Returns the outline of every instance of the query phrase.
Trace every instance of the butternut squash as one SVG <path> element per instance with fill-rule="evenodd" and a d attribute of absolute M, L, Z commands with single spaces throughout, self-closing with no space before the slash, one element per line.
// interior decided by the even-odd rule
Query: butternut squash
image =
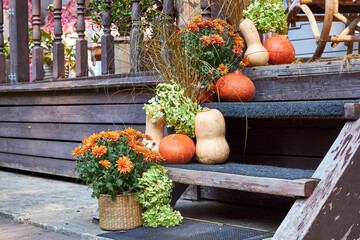
<path fill-rule="evenodd" d="M 146 141 L 147 146 L 151 147 L 151 145 L 154 145 L 152 149 L 153 150 L 159 152 L 159 145 L 161 140 L 164 136 L 164 132 L 165 116 L 154 122 L 153 123 L 151 113 L 146 115 L 146 125 L 145 134 L 146 134 L 151 136 L 153 140 L 151 141 Z M 154 144 L 155 142 L 155 146 Z"/>
<path fill-rule="evenodd" d="M 198 162 L 206 164 L 214 164 L 223 162 L 227 160 L 230 152 L 229 146 L 225 138 L 225 134 L 226 130 L 224 117 L 220 111 L 216 109 L 211 109 L 205 108 L 203 112 L 198 113 L 195 118 L 195 127 L 196 145 L 195 156 Z"/>
<path fill-rule="evenodd" d="M 241 32 L 245 39 L 247 45 L 247 49 L 244 55 L 246 57 L 248 57 L 249 62 L 249 66 L 262 66 L 267 64 L 269 60 L 269 54 L 267 50 L 261 43 L 259 35 L 257 30 L 253 22 L 249 19 L 245 19 L 240 23 L 239 27 Z"/>

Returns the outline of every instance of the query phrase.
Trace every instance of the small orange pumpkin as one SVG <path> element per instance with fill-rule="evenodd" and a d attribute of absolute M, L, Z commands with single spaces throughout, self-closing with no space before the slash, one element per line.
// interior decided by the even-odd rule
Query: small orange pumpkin
<path fill-rule="evenodd" d="M 252 100 L 255 94 L 255 87 L 252 81 L 239 70 L 236 70 L 233 72 L 225 75 L 220 78 L 219 79 L 216 84 L 218 95 L 222 101 L 235 102 L 248 102 Z"/>
<path fill-rule="evenodd" d="M 269 64 L 277 65 L 280 64 L 290 64 L 294 61 L 295 57 L 295 51 L 294 47 L 291 42 L 287 38 L 285 35 L 278 35 L 267 39 L 264 43 L 264 47 L 268 50 L 269 54 Z"/>
<path fill-rule="evenodd" d="M 186 135 L 182 134 L 172 134 L 163 138 L 160 142 L 159 147 L 159 151 L 162 156 L 166 161 L 166 163 L 175 164 L 181 164 L 189 162 L 193 157 L 195 153 L 195 145 L 192 139 Z"/>

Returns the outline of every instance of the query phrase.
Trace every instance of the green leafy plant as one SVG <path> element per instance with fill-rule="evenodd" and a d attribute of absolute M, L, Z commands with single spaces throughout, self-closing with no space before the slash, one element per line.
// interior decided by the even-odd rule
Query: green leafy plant
<path fill-rule="evenodd" d="M 174 185 L 172 181 L 168 177 L 167 170 L 163 167 L 154 163 L 146 172 L 145 171 L 140 179 L 139 177 L 139 190 L 136 194 L 136 201 L 141 204 L 147 209 L 142 215 L 144 222 L 144 226 L 153 227 L 165 227 L 174 226 L 180 224 L 182 220 L 182 217 L 179 211 L 174 211 L 170 205 L 171 197 L 171 192 Z"/>
<path fill-rule="evenodd" d="M 287 24 L 286 20 L 287 16 L 285 13 L 284 6 L 281 0 L 251 0 L 249 5 L 247 9 L 243 11 L 243 16 L 246 18 L 251 19 L 254 23 L 257 29 L 265 32 L 269 32 L 271 31 L 280 34 L 287 34 Z"/>
<path fill-rule="evenodd" d="M 84 138 L 82 146 L 77 147 L 72 153 L 73 156 L 77 157 L 76 170 L 78 174 L 78 179 L 82 180 L 88 186 L 93 189 L 92 197 L 98 197 L 102 194 L 109 194 L 114 199 L 117 194 L 125 194 L 137 191 L 139 186 L 138 182 L 142 174 L 150 167 L 152 162 L 159 162 L 163 160 L 160 154 L 151 150 L 144 145 L 143 138 L 151 140 L 151 137 L 143 134 L 131 128 L 122 131 L 102 132 L 98 134 L 93 134 L 88 138 Z"/>
<path fill-rule="evenodd" d="M 110 9 L 111 17 L 112 15 L 111 21 L 116 28 L 120 34 L 129 34 L 132 26 L 131 12 L 132 2 L 131 0 L 119 0 L 115 1 L 112 1 L 112 5 Z M 145 29 L 149 27 L 150 23 L 155 20 L 155 18 L 161 13 L 154 7 L 155 3 L 155 0 L 146 0 L 140 1 L 140 5 L 142 20 L 142 25 L 141 27 Z M 102 1 L 104 0 L 91 0 L 88 8 L 87 9 L 88 14 L 91 18 L 94 31 L 95 30 L 102 25 L 102 16 L 107 6 L 108 5 Z M 98 42 L 100 35 L 95 33 L 93 40 L 94 42 Z"/>
<path fill-rule="evenodd" d="M 185 134 L 191 137 L 194 137 L 194 123 L 195 117 L 197 113 L 201 112 L 201 106 L 196 102 L 185 96 L 184 90 L 181 86 L 173 81 L 170 83 L 162 83 L 158 84 L 155 90 L 156 96 L 149 100 L 149 103 L 144 105 L 145 110 L 148 115 L 151 111 L 152 121 L 155 122 L 165 115 L 168 128 L 169 127 L 174 127 L 175 132 Z"/>

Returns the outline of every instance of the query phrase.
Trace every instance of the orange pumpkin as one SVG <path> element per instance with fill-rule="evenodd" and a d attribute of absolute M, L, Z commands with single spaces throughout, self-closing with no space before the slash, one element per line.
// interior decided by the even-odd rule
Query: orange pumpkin
<path fill-rule="evenodd" d="M 195 145 L 192 139 L 186 135 L 182 134 L 172 134 L 163 138 L 160 142 L 159 147 L 159 151 L 162 156 L 166 161 L 166 163 L 175 164 L 181 164 L 189 162 L 193 157 L 195 153 Z"/>
<path fill-rule="evenodd" d="M 287 38 L 285 35 L 279 35 L 269 38 L 265 41 L 263 46 L 268 50 L 269 54 L 269 64 L 277 65 L 280 64 L 290 64 L 294 61 L 295 57 L 295 50 L 291 42 Z"/>
<path fill-rule="evenodd" d="M 218 95 L 222 101 L 237 102 L 248 102 L 252 100 L 255 94 L 255 87 L 252 81 L 239 70 L 236 70 L 233 72 L 223 76 L 217 81 L 216 86 Z"/>

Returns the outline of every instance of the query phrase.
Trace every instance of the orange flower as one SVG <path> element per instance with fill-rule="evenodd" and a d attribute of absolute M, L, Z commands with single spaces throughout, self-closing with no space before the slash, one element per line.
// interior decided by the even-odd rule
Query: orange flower
<path fill-rule="evenodd" d="M 192 20 L 197 23 L 198 23 L 202 21 L 202 17 L 201 16 L 199 17 L 193 17 L 193 19 Z"/>
<path fill-rule="evenodd" d="M 232 25 L 228 24 L 225 26 L 228 28 L 233 32 L 235 31 Z"/>
<path fill-rule="evenodd" d="M 78 147 L 76 147 L 72 152 L 72 156 L 75 156 L 73 157 L 78 156 L 80 155 L 83 156 L 84 152 L 83 150 L 82 152 L 82 147 L 80 146 Z"/>
<path fill-rule="evenodd" d="M 191 30 L 189 31 L 194 31 L 199 32 L 199 30 L 198 26 L 194 23 L 187 23 L 189 24 L 185 24 L 185 28 Z"/>
<path fill-rule="evenodd" d="M 226 34 L 228 34 L 230 36 L 234 36 L 234 32 L 232 31 L 227 31 Z"/>
<path fill-rule="evenodd" d="M 221 75 L 224 75 L 229 72 L 229 68 L 225 65 L 224 64 L 220 64 L 218 70 L 220 71 Z"/>
<path fill-rule="evenodd" d="M 243 47 L 238 45 L 234 45 L 233 49 L 232 50 L 233 52 L 237 54 L 237 56 L 241 57 L 243 52 Z"/>
<path fill-rule="evenodd" d="M 212 42 L 217 44 L 219 46 L 223 46 L 225 45 L 225 41 L 224 40 L 220 35 L 217 34 L 215 35 L 210 36 L 212 37 Z"/>
<path fill-rule="evenodd" d="M 212 42 L 210 36 L 202 36 L 200 39 L 202 44 L 206 46 L 210 46 L 208 45 L 212 44 Z"/>
<path fill-rule="evenodd" d="M 108 160 L 102 160 L 98 162 L 106 168 L 106 169 L 111 167 L 111 162 Z"/>
<path fill-rule="evenodd" d="M 129 158 L 125 156 L 123 157 L 119 157 L 117 161 L 117 164 L 114 166 L 118 167 L 118 171 L 123 174 L 125 174 L 131 172 L 133 165 L 133 164 Z"/>
<path fill-rule="evenodd" d="M 118 132 L 114 131 L 113 132 L 107 131 L 109 132 L 104 133 L 104 137 L 108 139 L 108 140 L 117 141 L 120 136 Z"/>
<path fill-rule="evenodd" d="M 100 145 L 102 146 L 94 146 L 92 150 L 92 154 L 96 156 L 97 157 L 99 157 L 107 152 L 107 150 L 106 146 Z"/>
<path fill-rule="evenodd" d="M 225 21 L 221 19 L 216 19 L 213 21 L 223 26 L 226 26 L 226 21 Z"/>
<path fill-rule="evenodd" d="M 223 34 L 224 30 L 224 28 L 222 26 L 218 25 L 216 25 L 215 28 L 215 30 L 217 30 L 219 34 Z"/>
<path fill-rule="evenodd" d="M 244 67 L 248 66 L 249 62 L 249 61 L 248 57 L 246 57 L 240 62 L 240 66 Z"/>

